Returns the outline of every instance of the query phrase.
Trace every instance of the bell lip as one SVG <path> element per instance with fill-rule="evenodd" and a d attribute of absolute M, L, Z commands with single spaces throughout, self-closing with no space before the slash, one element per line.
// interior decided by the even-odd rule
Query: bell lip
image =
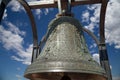
<path fill-rule="evenodd" d="M 43 70 L 40 72 L 41 71 L 37 72 L 29 72 L 24 74 L 24 78 L 25 77 L 29 79 L 32 79 L 33 75 L 32 77 L 32 74 L 36 74 L 40 75 L 46 73 L 68 73 L 72 74 L 70 73 L 77 74 L 86 74 L 97 75 L 102 77 L 107 78 L 107 77 L 106 73 L 101 72 L 97 72 L 93 71 L 92 72 L 88 72 L 88 69 L 87 71 L 83 70 L 84 71 L 80 70 L 61 70 L 63 69 L 59 70 L 61 69 L 57 69 L 55 70 Z"/>
<path fill-rule="evenodd" d="M 65 72 L 64 70 L 64 73 L 61 69 L 60 72 L 49 72 L 51 71 L 44 72 L 30 73 L 24 75 L 25 79 L 26 78 L 30 79 L 41 78 L 33 75 L 43 75 L 47 73 L 52 73 L 53 74 L 58 73 L 71 74 L 75 74 L 73 75 L 78 74 L 81 75 L 79 74 L 86 75 L 92 75 L 99 76 L 99 77 L 104 79 L 107 80 L 107 75 L 99 73 L 98 74 L 94 73 L 82 72 L 72 72 L 68 71 L 70 72 Z M 59 70 L 58 69 L 58 71 L 59 71 Z"/>
<path fill-rule="evenodd" d="M 106 74 L 105 70 L 101 67 L 100 66 L 96 66 L 98 67 L 98 70 L 93 67 L 91 68 L 93 69 L 85 69 L 80 67 L 78 68 L 74 68 L 70 67 L 70 68 L 63 67 L 63 66 L 66 62 L 70 63 L 68 61 L 62 62 L 62 66 L 61 65 L 59 66 L 52 66 L 53 67 L 48 66 L 47 68 L 40 68 L 40 65 L 43 64 L 40 62 L 41 64 L 39 65 L 38 65 L 36 69 L 36 66 L 31 66 L 34 64 L 29 65 L 24 74 L 24 77 L 29 78 L 30 75 L 35 74 L 50 73 L 56 73 L 54 72 L 60 73 L 58 72 L 67 73 L 84 73 L 89 74 L 87 73 L 92 74 L 94 74 L 103 76 L 107 77 Z M 55 62 L 57 63 L 61 62 L 61 61 L 46 61 L 48 64 L 50 62 L 51 64 L 52 65 L 53 62 L 55 65 Z M 76 64 L 74 60 L 73 65 L 77 65 L 77 61 L 78 62 L 77 60 Z M 37 62 L 32 62 L 35 64 L 37 64 Z M 45 65 L 46 63 L 44 61 L 44 63 Z M 71 64 L 67 65 L 70 66 L 70 65 Z"/>

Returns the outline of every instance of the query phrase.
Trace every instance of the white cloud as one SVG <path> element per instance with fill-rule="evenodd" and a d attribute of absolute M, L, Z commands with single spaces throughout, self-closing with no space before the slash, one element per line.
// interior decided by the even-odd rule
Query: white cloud
<path fill-rule="evenodd" d="M 105 25 L 105 30 L 106 42 L 110 44 L 111 46 L 111 44 L 115 44 L 115 48 L 119 49 L 120 47 L 120 0 L 110 0 L 108 3 L 106 14 Z M 100 11 L 100 5 L 94 4 L 96 5 L 93 5 L 87 6 L 88 10 L 93 12 L 94 13 L 87 18 L 88 20 L 88 18 L 90 19 L 90 23 L 87 25 L 85 25 L 85 27 L 93 32 L 94 32 L 95 27 L 98 27 L 99 25 Z M 88 23 L 88 21 L 85 22 Z M 83 20 L 85 21 L 84 18 Z"/>
<path fill-rule="evenodd" d="M 110 68 L 112 71 L 112 66 L 110 64 Z"/>
<path fill-rule="evenodd" d="M 12 56 L 12 59 L 18 61 L 22 62 L 23 64 L 27 64 L 27 65 L 31 64 L 31 58 L 32 54 L 31 56 L 32 50 L 32 45 L 31 45 L 27 48 L 26 49 L 26 50 L 21 49 L 21 50 L 18 51 L 18 56 L 20 57 L 14 56 Z"/>
<path fill-rule="evenodd" d="M 2 19 L 5 19 L 7 16 L 7 9 L 5 9 Z"/>
<path fill-rule="evenodd" d="M 24 64 L 30 64 L 31 62 L 31 58 L 32 54 L 31 56 L 32 51 L 32 47 L 33 45 L 31 44 L 26 48 L 23 47 L 24 41 L 24 37 L 26 33 L 25 32 L 25 31 L 18 30 L 20 29 L 16 27 L 16 26 L 9 22 L 5 21 L 6 26 L 8 26 L 7 30 L 6 28 L 4 28 L 1 24 L 0 27 L 0 34 L 1 38 L 0 39 L 0 43 L 2 43 L 4 48 L 7 50 L 11 50 L 17 53 L 11 57 L 13 60 L 19 61 L 23 63 Z M 21 4 L 20 6 L 20 3 L 14 0 L 12 1 L 8 4 L 8 7 L 10 7 L 12 11 L 17 12 L 23 11 L 24 10 L 22 6 Z M 35 12 L 33 12 L 38 18 L 39 20 L 41 16 L 41 13 L 45 13 L 43 14 L 47 15 L 49 12 L 49 10 L 53 10 L 54 9 L 49 9 L 45 8 L 47 9 L 43 10 L 43 12 L 40 10 L 41 9 L 36 9 Z M 5 10 L 4 17 L 2 18 L 6 18 L 7 16 L 7 10 Z M 33 0 L 29 0 L 27 1 L 31 1 Z M 16 55 L 18 56 L 15 56 Z"/>
<path fill-rule="evenodd" d="M 42 11 L 40 10 L 42 9 L 35 9 L 35 14 L 38 18 L 39 19 L 40 19 Z"/>
<path fill-rule="evenodd" d="M 32 44 L 31 44 L 26 48 L 23 47 L 24 42 L 24 38 L 21 36 L 25 35 L 25 32 L 24 31 L 20 31 L 19 28 L 16 27 L 16 26 L 9 22 L 6 22 L 6 24 L 8 27 L 6 30 L 1 24 L 0 27 L 0 37 L 1 35 L 0 41 L 3 45 L 4 48 L 8 50 L 12 50 L 17 53 L 16 55 L 18 56 L 12 56 L 12 60 L 13 58 L 14 60 L 22 62 L 24 64 L 30 64 L 31 58 L 32 48 Z"/>
<path fill-rule="evenodd" d="M 20 31 L 18 27 L 17 27 L 11 23 L 10 22 L 6 22 L 6 25 L 9 26 L 9 31 L 13 32 L 12 33 L 21 35 L 25 36 L 26 33 L 24 31 Z"/>
<path fill-rule="evenodd" d="M 22 78 L 22 76 L 17 74 L 15 75 L 18 80 L 21 80 Z"/>
<path fill-rule="evenodd" d="M 19 2 L 15 0 L 11 0 L 7 6 L 8 7 L 10 7 L 12 11 L 17 12 L 24 11 L 24 9 L 20 3 Z M 8 16 L 7 13 L 7 9 L 5 9 L 2 19 L 4 19 Z"/>
<path fill-rule="evenodd" d="M 38 17 L 36 18 L 40 19 L 42 14 L 47 15 L 48 15 L 49 12 L 54 10 L 52 9 L 54 8 L 47 8 L 43 9 L 37 9 L 33 10 L 33 13 Z"/>
<path fill-rule="evenodd" d="M 15 48 L 17 48 L 21 49 L 22 48 L 21 44 L 23 43 L 23 38 L 17 34 L 15 34 L 11 31 L 4 29 L 1 25 L 0 28 L 0 34 L 1 38 L 0 39 L 3 43 L 5 48 L 8 50 Z"/>
<path fill-rule="evenodd" d="M 92 43 L 94 44 L 90 45 L 89 49 L 90 47 L 90 49 L 98 47 L 97 46 L 97 44 L 96 43 Z"/>
<path fill-rule="evenodd" d="M 17 12 L 25 11 L 24 7 L 17 1 L 13 0 L 9 2 L 11 3 L 8 4 L 8 7 L 10 7 L 12 11 Z M 45 8 L 43 12 L 41 9 L 36 9 L 32 12 L 36 14 L 34 15 L 36 15 L 39 20 L 40 18 L 42 13 L 44 13 L 46 15 L 50 12 L 48 11 L 52 11 L 54 9 L 50 8 L 51 9 Z M 7 17 L 7 14 L 6 11 L 3 18 Z M 27 0 L 27 2 L 34 1 L 38 1 L 36 0 Z M 46 1 L 47 1 L 48 0 L 46 0 Z"/>
<path fill-rule="evenodd" d="M 30 44 L 32 45 L 28 45 L 30 46 L 24 50 L 23 49 L 19 51 L 18 56 L 21 58 L 15 57 L 17 56 L 12 56 L 13 59 L 18 61 L 22 61 L 23 64 L 28 64 L 28 66 L 31 62 L 31 58 L 32 54 L 31 56 L 32 50 L 32 46 L 34 45 Z"/>
<path fill-rule="evenodd" d="M 120 79 L 119 75 L 118 77 L 113 77 L 113 80 L 120 80 Z"/>
<path fill-rule="evenodd" d="M 20 71 L 21 69 L 22 68 L 18 67 L 17 70 Z"/>
<path fill-rule="evenodd" d="M 55 10 L 52 8 L 45 8 L 44 14 L 47 15 L 48 15 L 49 12 Z"/>
<path fill-rule="evenodd" d="M 11 10 L 15 12 L 19 12 L 23 10 L 24 12 L 24 9 L 20 3 L 17 1 L 13 0 L 9 2 L 11 3 L 8 4 L 8 7 L 11 7 Z"/>
<path fill-rule="evenodd" d="M 36 9 L 36 10 L 35 14 L 38 15 L 40 15 L 42 13 L 40 9 Z"/>
<path fill-rule="evenodd" d="M 49 9 L 47 7 L 44 12 L 46 16 L 49 12 Z"/>
<path fill-rule="evenodd" d="M 106 32 L 105 31 L 106 37 L 106 42 L 110 44 L 111 46 L 111 44 L 115 44 L 115 48 L 120 48 L 120 2 L 117 0 L 115 1 L 117 2 L 113 1 L 109 2 L 107 9 L 106 18 L 106 24 L 105 28 L 106 26 L 105 30 Z"/>
<path fill-rule="evenodd" d="M 88 10 L 87 10 L 83 12 L 82 17 L 82 22 L 89 22 L 89 20 L 90 14 Z"/>
<path fill-rule="evenodd" d="M 88 10 L 87 13 L 83 13 L 82 16 L 83 17 L 84 17 L 84 15 L 86 20 L 83 19 L 85 18 L 82 18 L 84 22 L 86 22 L 88 25 L 85 25 L 85 28 L 89 29 L 90 31 L 94 32 L 94 28 L 97 27 L 98 27 L 99 21 L 100 7 L 100 5 L 98 4 L 94 4 L 96 5 L 88 6 L 87 7 Z M 90 11 L 93 11 L 93 15 L 90 15 Z M 90 24 L 88 24 L 88 23 L 89 23 Z"/>
<path fill-rule="evenodd" d="M 14 56 L 12 56 L 12 59 L 18 61 L 22 62 L 23 64 L 27 64 L 27 65 L 31 64 L 31 59 L 32 53 L 31 55 L 32 51 L 32 45 L 33 44 L 29 45 L 29 47 L 24 50 L 25 49 L 22 49 L 18 51 L 18 56 L 20 57 Z"/>
<path fill-rule="evenodd" d="M 98 62 L 100 64 L 99 54 L 97 53 L 96 53 L 92 55 L 94 60 Z"/>

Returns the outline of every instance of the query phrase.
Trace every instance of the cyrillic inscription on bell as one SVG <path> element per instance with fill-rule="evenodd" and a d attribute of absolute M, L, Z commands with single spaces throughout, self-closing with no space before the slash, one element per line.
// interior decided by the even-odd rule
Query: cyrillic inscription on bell
<path fill-rule="evenodd" d="M 82 26 L 80 25 L 79 21 L 71 17 L 64 17 L 66 16 L 54 19 L 49 25 L 48 28 L 47 40 L 45 45 L 43 49 L 38 57 L 27 69 L 24 76 L 32 80 L 106 80 L 106 77 L 104 69 L 96 62 L 93 60 L 87 48 L 84 38 L 82 30 Z"/>

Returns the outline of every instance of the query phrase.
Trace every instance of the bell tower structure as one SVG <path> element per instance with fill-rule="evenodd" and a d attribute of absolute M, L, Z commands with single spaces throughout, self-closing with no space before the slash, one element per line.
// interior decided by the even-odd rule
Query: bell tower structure
<path fill-rule="evenodd" d="M 24 0 L 16 0 L 21 3 L 25 9 L 28 15 L 31 22 L 33 35 L 33 48 L 31 64 L 26 70 L 24 76 L 29 79 L 32 80 L 112 80 L 112 78 L 110 68 L 105 40 L 104 26 L 105 20 L 106 7 L 107 7 L 108 0 L 56 0 L 42 1 L 44 0 L 38 1 L 27 2 Z M 83 4 L 101 4 L 100 19 L 99 29 L 100 39 L 98 40 L 94 34 L 92 32 L 85 28 L 81 26 L 80 22 L 74 18 L 74 14 L 71 12 L 71 8 L 75 6 L 81 5 L 85 5 Z M 56 16 L 56 18 L 51 21 L 48 26 L 48 30 L 43 40 L 41 40 L 38 44 L 38 39 L 36 26 L 33 15 L 31 9 L 46 8 L 52 8 L 58 8 L 59 12 Z M 92 59 L 92 58 L 87 48 L 83 34 L 83 31 L 87 32 L 95 41 L 98 46 L 100 58 L 100 65 Z M 0 21 L 1 21 L 4 11 L 7 5 L 11 0 L 2 0 L 0 6 Z M 41 46 L 44 42 L 46 44 L 42 50 Z"/>

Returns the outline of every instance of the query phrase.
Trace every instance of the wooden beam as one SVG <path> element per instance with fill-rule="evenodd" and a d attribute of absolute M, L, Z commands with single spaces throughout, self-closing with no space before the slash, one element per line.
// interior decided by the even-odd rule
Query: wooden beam
<path fill-rule="evenodd" d="M 53 7 L 57 8 L 59 6 L 57 4 L 58 0 L 49 0 L 47 1 L 34 1 L 28 2 L 28 6 L 29 5 L 31 9 L 44 8 L 55 8 Z M 95 4 L 103 2 L 100 0 L 72 0 L 71 6 L 83 5 L 90 4 Z"/>
<path fill-rule="evenodd" d="M 101 3 L 101 0 L 76 0 L 70 4 L 73 6 L 82 5 L 92 4 L 96 4 Z"/>
<path fill-rule="evenodd" d="M 41 8 L 46 8 L 57 7 L 57 3 L 54 2 L 54 0 L 49 0 L 47 1 L 34 1 L 28 2 L 28 4 L 32 9 Z"/>

